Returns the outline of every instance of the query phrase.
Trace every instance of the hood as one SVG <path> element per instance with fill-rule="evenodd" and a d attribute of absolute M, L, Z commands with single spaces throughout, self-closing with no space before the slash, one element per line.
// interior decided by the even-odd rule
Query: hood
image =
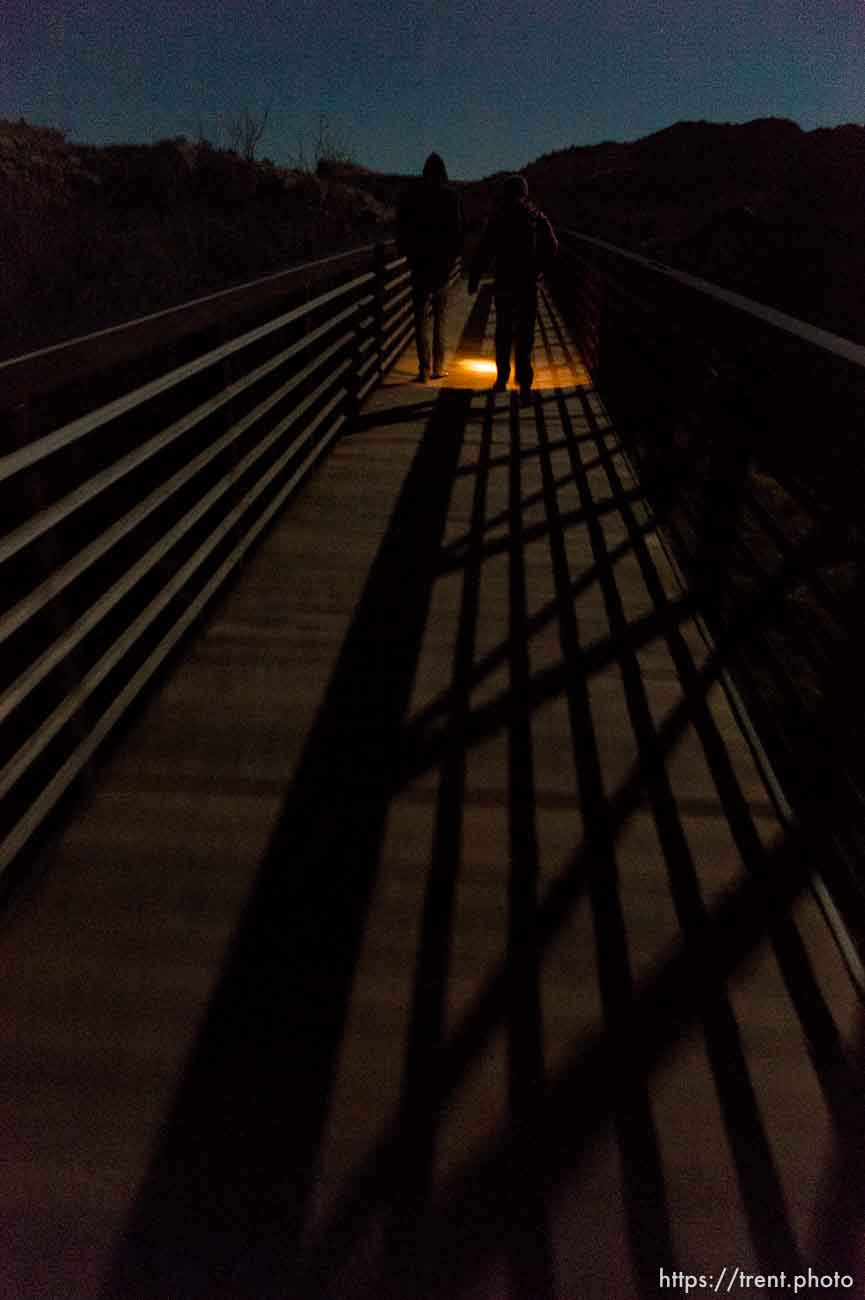
<path fill-rule="evenodd" d="M 522 175 L 512 174 L 505 179 L 502 186 L 502 194 L 505 202 L 528 202 L 528 183 Z"/>
<path fill-rule="evenodd" d="M 436 185 L 443 185 L 447 183 L 448 178 L 445 164 L 441 156 L 434 152 L 428 156 L 425 162 L 422 175 L 425 182 Z"/>

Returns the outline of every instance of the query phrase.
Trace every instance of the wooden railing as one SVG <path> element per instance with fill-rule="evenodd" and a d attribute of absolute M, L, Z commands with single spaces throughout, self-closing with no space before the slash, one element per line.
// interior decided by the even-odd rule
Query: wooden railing
<path fill-rule="evenodd" d="M 388 243 L 327 258 L 0 365 L 0 532 L 0 875 L 16 860 L 91 760 L 93 755 L 307 473 L 321 457 L 403 348 L 413 329 L 406 263 Z"/>
<path fill-rule="evenodd" d="M 831 809 L 825 873 L 861 941 L 865 940 L 865 685 L 862 651 L 865 604 L 865 517 L 861 500 L 865 475 L 865 348 L 731 292 L 576 232 L 560 231 L 563 250 L 550 284 L 614 423 L 633 455 L 686 579 L 695 590 L 714 636 L 729 639 L 732 676 L 780 782 L 780 796 L 790 817 Z"/>

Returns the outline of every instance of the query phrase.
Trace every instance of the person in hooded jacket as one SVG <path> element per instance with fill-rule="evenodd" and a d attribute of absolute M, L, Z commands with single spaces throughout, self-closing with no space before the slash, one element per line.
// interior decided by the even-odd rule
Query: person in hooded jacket
<path fill-rule="evenodd" d="M 507 386 L 513 348 L 516 378 L 523 400 L 529 397 L 534 376 L 531 359 L 536 318 L 538 280 L 558 253 L 558 242 L 548 218 L 529 201 L 527 181 L 517 174 L 505 178 L 502 204 L 492 215 L 485 229 L 469 271 L 468 292 L 475 293 L 482 275 L 492 267 L 494 275 L 494 299 L 496 311 L 495 345 L 497 376 L 494 391 L 503 391 Z"/>
<path fill-rule="evenodd" d="M 444 366 L 446 317 L 449 276 L 462 249 L 464 234 L 464 219 L 460 196 L 449 186 L 445 164 L 437 153 L 431 153 L 425 163 L 420 184 L 415 186 L 399 208 L 396 229 L 397 248 L 407 259 L 410 266 L 416 342 L 420 382 L 427 381 L 432 359 L 432 378 L 441 378 L 447 373 Z M 432 321 L 432 350 L 429 335 L 430 316 Z"/>

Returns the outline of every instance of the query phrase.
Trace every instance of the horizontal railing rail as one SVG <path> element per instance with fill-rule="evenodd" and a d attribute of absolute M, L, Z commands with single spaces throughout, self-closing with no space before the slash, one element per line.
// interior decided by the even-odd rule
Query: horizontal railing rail
<path fill-rule="evenodd" d="M 835 811 L 830 882 L 860 940 L 865 936 L 865 769 L 860 736 L 865 720 L 865 692 L 861 662 L 863 598 L 865 594 L 865 520 L 862 506 L 865 412 L 865 347 L 736 294 L 595 238 L 562 229 L 562 254 L 548 279 L 611 418 L 633 454 L 687 581 L 700 592 L 708 624 L 717 635 L 734 625 L 756 600 L 766 612 L 747 637 L 737 639 L 732 674 L 794 812 L 828 801 Z"/>
<path fill-rule="evenodd" d="M 332 443 L 404 347 L 412 332 L 409 271 L 392 244 L 377 244 L 304 265 L 0 365 L 0 507 L 0 875 L 15 863 L 90 762 L 97 750 L 302 480 Z"/>
<path fill-rule="evenodd" d="M 0 410 L 17 398 L 30 400 L 71 381 L 78 382 L 130 359 L 140 364 L 142 355 L 149 349 L 159 349 L 224 321 L 236 322 L 244 312 L 261 310 L 275 316 L 275 304 L 305 295 L 321 284 L 343 278 L 354 268 L 370 264 L 377 246 L 372 244 L 311 261 L 132 320 L 0 363 Z"/>

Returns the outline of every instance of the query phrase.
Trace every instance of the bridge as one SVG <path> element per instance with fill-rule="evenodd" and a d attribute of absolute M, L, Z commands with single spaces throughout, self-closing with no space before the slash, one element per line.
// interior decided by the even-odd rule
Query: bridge
<path fill-rule="evenodd" d="M 542 292 L 532 401 L 492 392 L 494 303 L 488 284 L 474 300 L 454 276 L 447 378 L 415 383 L 407 267 L 388 244 L 328 258 L 2 365 L 0 783 L 3 1295 L 41 1300 L 314 1298 L 532 1300 L 652 1297 L 668 1292 L 859 1294 L 863 1281 L 861 669 L 861 426 L 865 349 L 596 239 L 566 232 L 558 272 Z"/>

